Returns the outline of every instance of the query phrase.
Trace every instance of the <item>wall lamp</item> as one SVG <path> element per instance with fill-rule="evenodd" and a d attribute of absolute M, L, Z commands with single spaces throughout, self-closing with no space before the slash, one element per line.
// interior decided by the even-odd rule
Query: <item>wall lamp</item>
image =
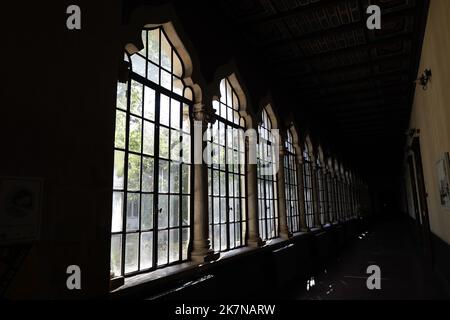
<path fill-rule="evenodd" d="M 431 81 L 432 73 L 431 69 L 425 69 L 425 70 L 422 74 L 416 81 L 416 83 L 418 82 L 422 87 L 424 91 L 427 90 L 428 86 L 428 82 L 430 82 Z"/>

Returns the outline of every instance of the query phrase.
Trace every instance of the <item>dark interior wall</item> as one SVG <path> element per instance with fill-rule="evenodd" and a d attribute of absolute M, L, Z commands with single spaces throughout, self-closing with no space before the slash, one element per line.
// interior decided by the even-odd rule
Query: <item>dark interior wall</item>
<path fill-rule="evenodd" d="M 2 100 L 0 133 L 3 153 L 0 162 L 0 176 L 44 178 L 42 229 L 40 241 L 34 244 L 8 290 L 6 297 L 63 298 L 81 294 L 87 297 L 102 294 L 108 290 L 109 241 L 113 151 L 114 109 L 118 60 L 121 54 L 118 45 L 120 30 L 121 2 L 116 0 L 100 1 L 77 1 L 82 11 L 82 30 L 70 32 L 66 27 L 66 9 L 73 1 L 44 2 L 24 1 L 10 2 L 1 17 L 3 68 Z M 66 267 L 73 264 L 80 265 L 82 273 L 82 290 L 78 292 L 66 290 Z"/>
<path fill-rule="evenodd" d="M 109 278 L 109 242 L 113 156 L 114 111 L 118 63 L 122 55 L 121 34 L 124 20 L 121 1 L 77 1 L 82 13 L 82 29 L 70 32 L 66 27 L 66 7 L 74 3 L 67 1 L 55 3 L 15 2 L 2 12 L 2 35 L 5 70 L 3 74 L 2 96 L 3 101 L 0 131 L 4 153 L 0 161 L 0 176 L 43 178 L 44 184 L 41 236 L 39 241 L 33 244 L 6 293 L 9 298 L 39 297 L 44 298 L 61 298 L 101 296 L 108 292 Z M 206 26 L 215 24 L 214 17 L 198 15 L 194 19 L 182 6 L 177 8 L 185 32 L 190 38 L 201 62 L 201 72 L 206 81 L 211 81 L 217 68 L 233 59 L 242 74 L 254 105 L 268 92 L 269 85 L 265 80 L 264 69 L 239 51 L 227 37 Z M 82 274 L 82 291 L 69 291 L 66 287 L 66 268 L 70 265 L 80 265 Z"/>

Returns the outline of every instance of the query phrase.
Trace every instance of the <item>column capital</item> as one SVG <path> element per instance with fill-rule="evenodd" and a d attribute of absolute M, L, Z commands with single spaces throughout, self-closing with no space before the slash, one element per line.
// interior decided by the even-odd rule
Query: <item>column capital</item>
<path fill-rule="evenodd" d="M 194 105 L 193 112 L 193 117 L 195 121 L 201 121 L 203 125 L 203 126 L 207 126 L 209 124 L 213 124 L 216 120 L 216 111 L 213 107 L 200 103 L 198 103 Z"/>

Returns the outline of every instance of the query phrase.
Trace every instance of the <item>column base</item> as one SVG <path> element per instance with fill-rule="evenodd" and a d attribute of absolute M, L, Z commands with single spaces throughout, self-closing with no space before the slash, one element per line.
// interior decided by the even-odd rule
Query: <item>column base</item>
<path fill-rule="evenodd" d="M 193 262 L 200 263 L 204 263 L 211 262 L 216 260 L 220 257 L 220 253 L 217 252 L 217 253 L 212 250 L 207 250 L 209 251 L 199 252 L 198 253 L 192 252 L 191 255 L 191 259 Z"/>
<path fill-rule="evenodd" d="M 290 232 L 282 232 L 281 234 L 280 232 L 280 237 L 283 239 L 289 239 L 294 235 Z"/>
<path fill-rule="evenodd" d="M 261 247 L 265 245 L 265 241 L 264 241 L 259 237 L 255 239 L 250 239 L 247 241 L 247 245 L 250 247 L 256 248 L 257 247 Z"/>

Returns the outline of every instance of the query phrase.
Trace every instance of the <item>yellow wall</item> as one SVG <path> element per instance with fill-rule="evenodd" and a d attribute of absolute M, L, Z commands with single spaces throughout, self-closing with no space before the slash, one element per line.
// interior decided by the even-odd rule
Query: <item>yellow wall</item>
<path fill-rule="evenodd" d="M 410 123 L 410 127 L 420 129 L 420 138 L 426 189 L 428 193 L 428 205 L 431 228 L 434 234 L 450 244 L 450 211 L 441 207 L 438 188 L 436 164 L 444 152 L 450 152 L 450 0 L 431 0 L 421 58 L 419 70 L 419 75 L 427 68 L 431 68 L 433 75 L 427 91 L 423 91 L 418 84 L 416 90 Z"/>

